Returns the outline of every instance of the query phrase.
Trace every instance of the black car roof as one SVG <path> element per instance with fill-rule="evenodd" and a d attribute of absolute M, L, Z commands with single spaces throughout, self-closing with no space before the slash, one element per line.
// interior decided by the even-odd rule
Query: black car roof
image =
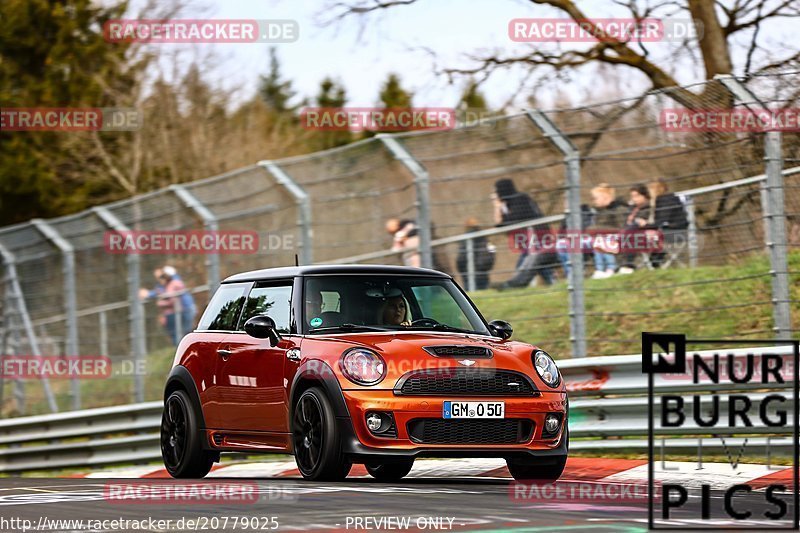
<path fill-rule="evenodd" d="M 434 270 L 421 268 L 385 265 L 342 264 L 343 265 L 316 265 L 273 268 L 250 271 L 232 275 L 225 279 L 222 283 L 263 280 L 313 275 L 338 274 L 364 274 L 387 275 L 412 275 L 432 277 L 450 278 L 450 275 Z"/>

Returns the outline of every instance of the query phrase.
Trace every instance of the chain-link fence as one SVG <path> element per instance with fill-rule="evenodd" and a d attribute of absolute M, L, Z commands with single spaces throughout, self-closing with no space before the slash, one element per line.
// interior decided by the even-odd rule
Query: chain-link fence
<path fill-rule="evenodd" d="M 174 353 L 169 324 L 165 324 L 165 300 L 177 320 L 196 321 L 220 279 L 237 272 L 300 263 L 355 262 L 396 264 L 416 260 L 457 276 L 487 316 L 511 321 L 517 338 L 543 345 L 560 357 L 636 352 L 641 331 L 673 329 L 707 337 L 786 338 L 797 335 L 790 318 L 800 302 L 800 136 L 796 129 L 782 133 L 669 128 L 665 117 L 688 110 L 753 110 L 797 107 L 800 72 L 782 72 L 754 77 L 744 84 L 733 78 L 649 93 L 640 97 L 570 109 L 528 112 L 488 119 L 448 131 L 381 135 L 336 149 L 282 160 L 265 161 L 219 176 L 172 187 L 53 220 L 40 220 L 0 229 L 0 248 L 3 258 L 1 350 L 5 356 L 84 357 L 110 357 L 112 372 L 100 380 L 42 380 L 0 375 L 0 401 L 3 416 L 116 404 L 157 398 Z M 679 198 L 687 221 L 660 254 L 616 254 L 614 269 L 648 271 L 603 278 L 590 253 L 534 251 L 521 261 L 521 248 L 510 238 L 534 226 L 583 230 L 600 226 L 592 220 L 593 188 L 609 184 L 626 203 L 632 187 L 658 180 Z M 258 247 L 240 253 L 163 251 L 159 253 L 116 253 L 109 249 L 109 232 L 204 232 L 256 234 Z M 510 221 L 498 228 L 495 194 L 498 180 L 512 180 L 517 190 L 534 198 L 543 219 Z M 158 295 L 155 273 L 166 264 L 174 267 L 197 307 L 195 314 L 181 314 L 182 297 Z M 392 235 L 384 228 L 388 219 L 415 220 L 419 235 L 416 249 L 391 249 Z"/>

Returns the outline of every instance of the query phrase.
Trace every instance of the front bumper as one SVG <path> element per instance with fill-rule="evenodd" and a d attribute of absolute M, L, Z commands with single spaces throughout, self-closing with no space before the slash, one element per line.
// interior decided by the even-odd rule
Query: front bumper
<path fill-rule="evenodd" d="M 555 460 L 567 454 L 568 442 L 567 421 L 567 395 L 563 392 L 544 392 L 537 396 L 515 397 L 461 397 L 397 396 L 390 390 L 380 391 L 344 390 L 343 395 L 350 416 L 339 417 L 338 422 L 344 451 L 354 459 L 382 456 L 391 457 L 508 457 L 533 456 L 539 458 L 545 463 L 549 457 Z M 408 422 L 418 418 L 441 419 L 442 408 L 444 400 L 475 401 L 501 400 L 505 402 L 505 419 L 518 418 L 533 421 L 533 430 L 527 441 L 511 444 L 425 444 L 412 441 L 408 432 Z M 397 430 L 396 438 L 379 437 L 372 434 L 366 426 L 365 417 L 370 410 L 393 413 Z M 542 438 L 543 419 L 547 413 L 561 413 L 564 421 L 560 431 L 553 437 Z"/>

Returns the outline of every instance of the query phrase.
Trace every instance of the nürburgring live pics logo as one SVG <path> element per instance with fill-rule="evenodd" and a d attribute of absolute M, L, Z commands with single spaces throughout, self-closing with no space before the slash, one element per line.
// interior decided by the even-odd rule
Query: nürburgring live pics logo
<path fill-rule="evenodd" d="M 642 333 L 642 370 L 648 375 L 649 529 L 684 529 L 689 525 L 694 529 L 777 530 L 797 530 L 800 517 L 798 454 L 798 361 L 800 357 L 800 341 L 753 341 L 687 340 L 685 335 Z M 766 453 L 766 469 L 771 469 L 776 450 L 785 450 L 792 459 L 791 468 L 777 469 L 765 484 L 751 485 L 741 468 L 742 458 Z M 702 476 L 704 451 L 713 448 L 720 449 L 732 471 L 712 483 Z M 697 475 L 668 473 L 667 452 L 681 456 L 692 455 L 696 441 Z M 703 353 L 687 352 L 687 345 L 733 344 L 742 345 L 744 349 L 728 349 Z M 660 509 L 655 509 L 654 488 L 657 483 L 661 485 Z M 776 346 L 769 351 L 747 350 L 747 346 Z M 656 435 L 658 435 L 659 459 L 655 459 Z"/>

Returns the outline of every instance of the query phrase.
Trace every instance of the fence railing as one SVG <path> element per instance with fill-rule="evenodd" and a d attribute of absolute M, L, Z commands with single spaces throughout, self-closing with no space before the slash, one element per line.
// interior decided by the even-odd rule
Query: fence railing
<path fill-rule="evenodd" d="M 698 249 L 698 227 L 693 222 L 694 198 L 747 185 L 762 185 L 766 179 L 765 173 L 734 181 L 675 192 L 679 197 L 684 199 L 690 222 L 685 241 L 687 257 L 691 266 L 696 266 Z M 433 239 L 430 244 L 432 249 L 445 246 L 473 241 L 482 237 L 504 236 L 512 231 L 537 226 L 559 223 L 565 220 L 565 215 L 552 215 L 501 226 L 463 233 L 444 238 Z M 382 259 L 397 258 L 408 252 L 420 252 L 420 246 L 383 250 L 330 260 L 325 264 L 351 264 L 366 263 Z M 97 315 L 98 332 L 102 338 L 108 338 L 107 321 L 102 319 L 109 311 L 127 309 L 130 304 L 127 299 L 83 309 L 77 309 L 76 317 L 85 317 Z M 469 292 L 475 290 L 475 249 L 466 245 L 467 254 L 472 257 L 466 262 L 468 266 L 462 281 Z M 34 327 L 44 326 L 66 321 L 69 315 L 62 313 L 37 319 L 32 322 Z M 781 172 L 784 177 L 800 175 L 800 166 L 786 169 Z M 209 285 L 201 285 L 187 290 L 193 294 L 208 292 Z M 99 355 L 108 355 L 107 350 L 101 350 Z M 765 188 L 760 187 L 762 195 Z"/>
<path fill-rule="evenodd" d="M 800 134 L 793 132 L 678 132 L 665 129 L 660 116 L 671 107 L 682 108 L 672 91 L 692 90 L 707 109 L 733 105 L 733 111 L 760 106 L 781 107 L 794 105 L 800 72 L 786 71 L 742 80 L 723 78 L 685 87 L 651 92 L 636 98 L 549 111 L 532 110 L 442 132 L 408 132 L 375 137 L 323 152 L 258 163 L 217 176 L 173 186 L 56 219 L 33 221 L 0 229 L 3 281 L 0 285 L 0 354 L 75 356 L 103 354 L 142 361 L 172 343 L 158 323 L 157 307 L 138 298 L 138 288 L 148 284 L 149 272 L 166 263 L 176 267 L 202 309 L 221 278 L 240 271 L 295 264 L 295 251 L 302 262 L 401 262 L 403 250 L 385 251 L 390 238 L 383 229 L 388 218 L 414 219 L 419 229 L 419 255 L 428 266 L 437 257 L 450 273 L 463 272 L 463 283 L 471 290 L 514 275 L 518 256 L 502 241 L 509 230 L 532 224 L 528 220 L 495 229 L 490 196 L 500 179 L 513 179 L 518 189 L 534 198 L 546 217 L 536 222 L 564 223 L 569 231 L 580 230 L 580 204 L 591 202 L 590 188 L 606 181 L 625 193 L 630 186 L 660 178 L 685 198 L 689 225 L 685 261 L 691 267 L 737 265 L 755 254 L 764 258 L 755 272 L 721 275 L 709 272 L 636 289 L 647 292 L 655 303 L 712 284 L 739 295 L 736 302 L 715 301 L 649 311 L 606 307 L 629 296 L 628 287 L 604 288 L 584 281 L 582 253 L 570 253 L 564 271 L 568 283 L 535 287 L 524 294 L 560 303 L 558 308 L 542 315 L 535 306 L 516 305 L 519 294 L 492 294 L 487 297 L 514 311 L 509 319 L 538 326 L 530 335 L 551 340 L 557 352 L 585 357 L 589 339 L 595 354 L 634 351 L 641 320 L 651 320 L 650 330 L 662 329 L 657 317 L 727 321 L 731 309 L 747 309 L 753 320 L 724 334 L 788 339 L 797 333 L 790 316 L 800 300 L 794 291 L 800 272 L 788 259 L 789 249 L 800 246 Z M 264 237 L 277 234 L 295 237 L 293 247 L 239 255 L 207 254 L 128 255 L 107 253 L 104 238 L 107 231 L 253 231 Z M 16 415 L 114 403 L 109 395 L 90 392 L 74 380 L 67 388 L 42 380 L 43 392 L 18 379 L 0 384 L 0 413 Z M 474 243 L 487 238 L 496 251 L 495 267 L 487 274 L 477 275 Z M 161 376 L 149 375 L 119 384 L 128 395 L 123 402 L 146 400 L 146 383 Z M 466 249 L 466 268 L 453 268 L 452 258 Z M 752 279 L 767 284 L 767 290 L 752 287 Z M 609 312 L 613 314 L 614 329 L 606 327 Z"/>
<path fill-rule="evenodd" d="M 159 435 L 162 401 L 143 403 L 11 419 L 0 421 L 0 472 L 16 472 L 41 469 L 57 469 L 155 461 L 160 459 Z M 570 449 L 574 451 L 605 451 L 645 453 L 647 449 L 648 419 L 647 378 L 642 372 L 642 355 L 626 355 L 559 361 L 559 366 L 570 395 Z M 767 427 L 759 417 L 753 417 L 753 427 L 699 427 L 691 422 L 679 428 L 659 428 L 656 432 L 659 446 L 663 437 L 671 448 L 697 449 L 699 436 L 746 437 L 745 449 L 748 455 L 769 453 L 773 455 L 789 454 L 794 447 L 792 423 L 779 427 Z M 692 376 L 659 376 L 654 383 L 657 393 L 686 394 L 686 406 L 691 405 L 691 396 L 700 395 L 704 413 L 711 402 L 710 393 L 716 386 L 705 382 L 694 383 Z M 786 358 L 790 364 L 793 360 L 793 347 L 785 346 L 724 350 L 740 363 L 749 353 L 757 357 L 768 353 Z M 702 448 L 710 453 L 730 447 L 733 439 L 728 439 L 727 444 L 716 438 L 708 438 Z M 757 411 L 767 393 L 751 391 L 748 395 L 752 402 L 751 409 Z M 764 385 L 754 382 L 751 386 L 737 385 L 737 390 L 764 389 Z M 720 350 L 693 352 L 707 358 Z M 792 388 L 794 378 L 788 378 L 782 388 Z M 792 419 L 795 407 L 788 409 L 787 421 Z M 715 388 L 731 389 L 729 382 Z M 723 406 L 721 416 L 727 416 L 728 410 Z"/>

